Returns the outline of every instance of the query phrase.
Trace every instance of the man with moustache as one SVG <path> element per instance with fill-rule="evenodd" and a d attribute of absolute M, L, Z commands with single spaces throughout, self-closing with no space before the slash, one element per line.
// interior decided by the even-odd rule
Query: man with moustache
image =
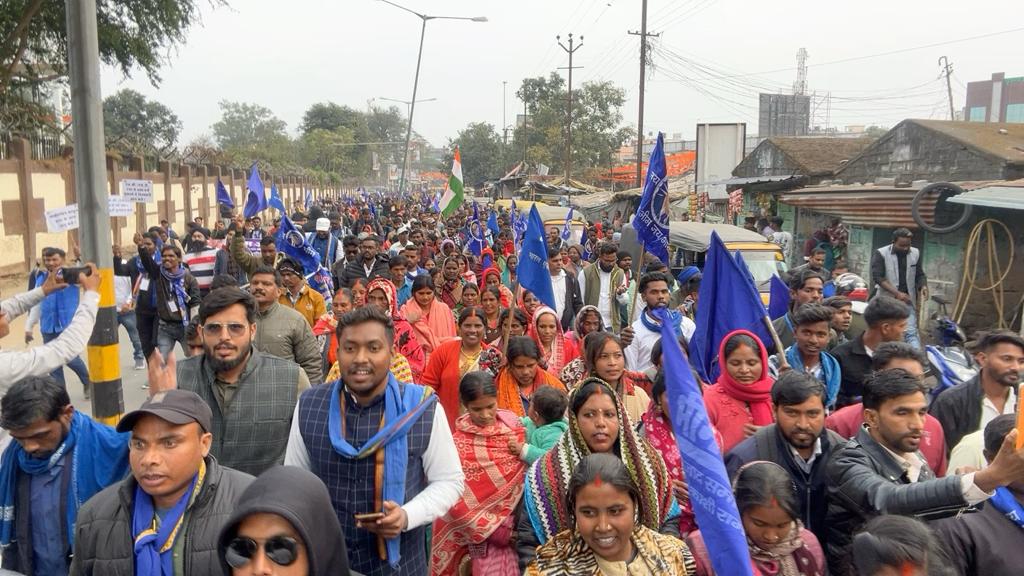
<path fill-rule="evenodd" d="M 256 270 L 251 279 L 249 289 L 258 304 L 257 327 L 254 345 L 260 352 L 293 361 L 302 367 L 312 385 L 322 383 L 322 361 L 316 339 L 306 319 L 297 311 L 281 304 L 279 300 L 282 289 L 282 277 L 275 268 L 261 267 Z"/>
<path fill-rule="evenodd" d="M 654 346 L 661 338 L 661 318 L 655 315 L 654 310 L 667 308 L 670 297 L 669 276 L 662 272 L 647 272 L 640 279 L 638 285 L 639 294 L 643 301 L 644 307 L 632 324 L 633 340 L 625 350 L 627 366 L 630 370 L 644 372 L 655 367 L 650 356 Z M 696 329 L 695 323 L 675 309 L 668 309 L 667 313 L 672 322 L 675 335 L 684 337 L 688 340 L 692 337 Z"/>
<path fill-rule="evenodd" d="M 920 252 L 917 248 L 912 247 L 913 234 L 908 228 L 898 228 L 893 232 L 892 243 L 877 249 L 872 255 L 870 264 L 871 278 L 875 285 L 873 296 L 880 294 L 888 295 L 909 306 L 911 311 L 905 335 L 906 342 L 920 348 L 921 344 L 918 334 L 916 311 L 921 292 L 927 289 L 927 279 L 923 269 Z"/>
<path fill-rule="evenodd" d="M 213 428 L 217 433 L 212 442 L 210 452 L 224 465 L 256 476 L 268 468 L 283 462 L 292 416 L 299 394 L 311 385 L 306 374 L 295 362 L 262 353 L 253 346 L 257 330 L 258 306 L 252 295 L 234 287 L 224 287 L 213 291 L 204 299 L 199 312 L 199 320 L 204 343 L 204 354 L 177 363 L 177 388 L 197 393 L 212 409 Z"/>
<path fill-rule="evenodd" d="M 603 326 L 608 327 L 613 333 L 618 334 L 621 328 L 621 320 L 618 307 L 628 305 L 627 285 L 625 272 L 617 266 L 617 250 L 614 244 L 606 241 L 597 246 L 598 262 L 584 268 L 578 273 L 578 282 L 584 305 L 596 306 L 601 315 Z"/>

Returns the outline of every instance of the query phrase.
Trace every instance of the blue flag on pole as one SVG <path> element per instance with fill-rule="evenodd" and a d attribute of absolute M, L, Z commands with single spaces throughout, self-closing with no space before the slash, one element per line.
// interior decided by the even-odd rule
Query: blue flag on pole
<path fill-rule="evenodd" d="M 583 261 L 589 261 L 590 256 L 590 252 L 587 248 L 588 238 L 588 234 L 587 229 L 585 226 L 582 232 L 580 241 L 581 251 L 581 257 Z"/>
<path fill-rule="evenodd" d="M 243 211 L 244 218 L 251 218 L 268 207 L 265 189 L 258 170 L 257 163 L 254 162 L 250 170 L 250 175 L 247 184 L 248 191 L 245 205 Z"/>
<path fill-rule="evenodd" d="M 557 308 L 551 282 L 551 275 L 548 268 L 548 258 L 543 223 L 535 204 L 530 211 L 518 262 L 517 271 L 518 280 L 520 285 L 531 292 L 544 304 L 553 309 Z"/>
<path fill-rule="evenodd" d="M 491 209 L 487 221 L 487 226 L 490 231 L 495 235 L 500 234 L 500 228 L 498 222 L 496 213 Z"/>
<path fill-rule="evenodd" d="M 439 203 L 439 201 L 441 196 L 440 192 L 434 196 L 431 206 L 431 210 L 436 213 L 440 213 L 441 209 Z"/>
<path fill-rule="evenodd" d="M 473 205 L 473 217 L 469 224 L 469 237 L 470 235 L 469 246 L 470 250 L 475 256 L 481 256 L 485 242 L 483 229 L 479 219 L 478 206 L 474 200 Z"/>
<path fill-rule="evenodd" d="M 690 501 L 715 573 L 733 576 L 753 576 L 746 537 L 719 447 L 714 438 L 699 386 L 693 377 L 691 368 L 679 345 L 668 311 L 664 308 L 656 311 L 661 317 L 661 325 L 666 397 L 673 429 L 690 493 Z"/>
<path fill-rule="evenodd" d="M 286 214 L 282 214 L 280 226 L 275 236 L 276 249 L 287 256 L 294 259 L 302 265 L 307 279 L 310 285 L 319 292 L 329 301 L 333 296 L 333 285 L 330 272 L 320 264 L 320 255 L 307 241 L 302 231 L 298 229 Z"/>
<path fill-rule="evenodd" d="M 707 382 L 715 382 L 718 374 L 717 356 L 720 343 L 728 333 L 738 329 L 750 330 L 770 349 L 772 340 L 765 324 L 766 312 L 760 297 L 744 264 L 740 264 L 728 250 L 717 233 L 712 232 L 711 241 L 707 254 L 699 292 L 696 321 L 697 329 L 690 341 L 691 358 L 699 375 Z"/>
<path fill-rule="evenodd" d="M 637 237 L 647 252 L 655 256 L 663 263 L 668 264 L 669 220 L 667 211 L 668 193 L 668 182 L 666 176 L 666 165 L 664 149 L 664 134 L 659 132 L 656 144 L 651 154 L 640 204 L 632 221 Z"/>
<path fill-rule="evenodd" d="M 571 235 L 571 229 L 570 224 L 572 220 L 573 216 L 573 207 L 571 207 L 566 217 L 560 236 L 563 241 L 568 241 Z"/>
<path fill-rule="evenodd" d="M 218 178 L 216 185 L 216 195 L 217 203 L 231 209 L 235 208 L 233 200 L 220 178 Z"/>
<path fill-rule="evenodd" d="M 283 215 L 287 212 L 281 196 L 279 192 L 276 187 L 276 184 L 272 184 L 269 203 L 269 206 L 277 210 Z"/>
<path fill-rule="evenodd" d="M 308 189 L 305 192 L 304 203 L 304 207 L 307 212 L 313 203 L 312 190 Z"/>
<path fill-rule="evenodd" d="M 769 317 L 774 320 L 787 314 L 790 301 L 790 294 L 788 286 L 785 283 L 778 275 L 773 275 L 770 282 Z"/>

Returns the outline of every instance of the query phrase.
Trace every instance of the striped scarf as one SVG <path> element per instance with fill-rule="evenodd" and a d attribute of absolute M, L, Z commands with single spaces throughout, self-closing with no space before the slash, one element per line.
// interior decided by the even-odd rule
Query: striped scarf
<path fill-rule="evenodd" d="M 545 456 L 535 462 L 527 473 L 524 507 L 528 514 L 535 533 L 542 544 L 564 530 L 572 528 L 574 524 L 566 508 L 566 497 L 569 480 L 575 467 L 591 452 L 581 433 L 576 414 L 569 410 L 568 430 Z M 590 382 L 599 383 L 615 402 L 618 419 L 619 431 L 614 450 L 621 459 L 638 488 L 643 499 L 641 524 L 657 532 L 672 509 L 676 508 L 672 494 L 670 480 L 663 459 L 646 440 L 636 433 L 619 397 L 611 386 L 598 378 L 587 378 L 570 394 L 569 405 L 573 405 L 573 398 Z"/>

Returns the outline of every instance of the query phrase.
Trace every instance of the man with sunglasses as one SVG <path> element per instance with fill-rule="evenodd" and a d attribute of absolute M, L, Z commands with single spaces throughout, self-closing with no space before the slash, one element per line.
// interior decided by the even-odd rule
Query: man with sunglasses
<path fill-rule="evenodd" d="M 235 287 L 224 287 L 213 291 L 203 300 L 199 314 L 204 351 L 202 355 L 178 362 L 176 373 L 177 388 L 196 392 L 211 408 L 213 425 L 218 435 L 212 439 L 211 452 L 223 465 L 254 475 L 283 462 L 293 412 L 300 392 L 311 386 L 306 373 L 292 361 L 260 352 L 254 345 L 257 329 L 258 310 L 256 301 L 252 295 Z M 151 387 L 151 391 L 159 391 L 162 387 Z"/>
<path fill-rule="evenodd" d="M 250 475 L 222 466 L 210 455 L 213 425 L 211 409 L 197 394 L 183 390 L 166 390 L 147 399 L 139 409 L 124 416 L 116 427 L 119 432 L 130 432 L 129 449 L 130 477 L 105 489 L 87 502 L 80 510 L 75 529 L 74 553 L 70 573 L 83 576 L 117 574 L 174 574 L 180 576 L 201 576 L 223 574 L 216 551 L 217 537 L 240 496 L 253 479 Z"/>
<path fill-rule="evenodd" d="M 311 472 L 291 466 L 273 467 L 254 481 L 241 496 L 234 513 L 223 528 L 218 543 L 218 552 L 225 573 L 236 575 L 256 575 L 345 576 L 350 575 L 345 540 L 326 488 L 321 480 Z"/>

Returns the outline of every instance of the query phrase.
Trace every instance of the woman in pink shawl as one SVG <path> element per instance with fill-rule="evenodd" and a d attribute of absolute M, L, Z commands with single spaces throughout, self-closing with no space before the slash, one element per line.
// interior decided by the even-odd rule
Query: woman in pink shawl
<path fill-rule="evenodd" d="M 579 356 L 579 349 L 564 337 L 556 312 L 548 306 L 538 306 L 535 311 L 527 333 L 535 341 L 540 349 L 542 358 L 549 373 L 558 378 L 564 366 Z"/>
<path fill-rule="evenodd" d="M 424 352 L 424 365 L 428 362 L 431 354 L 440 344 L 453 339 L 457 336 L 454 318 L 451 309 L 436 298 L 436 292 L 434 282 L 429 275 L 420 275 L 415 278 L 411 289 L 413 297 L 402 306 L 400 312 L 413 327 L 416 337 Z"/>
<path fill-rule="evenodd" d="M 425 352 L 417 339 L 415 330 L 399 310 L 397 304 L 397 290 L 391 281 L 381 276 L 369 282 L 366 300 L 368 304 L 376 304 L 391 315 L 395 329 L 394 338 L 395 350 L 402 354 L 408 361 L 414 382 L 419 382 L 425 365 Z"/>

